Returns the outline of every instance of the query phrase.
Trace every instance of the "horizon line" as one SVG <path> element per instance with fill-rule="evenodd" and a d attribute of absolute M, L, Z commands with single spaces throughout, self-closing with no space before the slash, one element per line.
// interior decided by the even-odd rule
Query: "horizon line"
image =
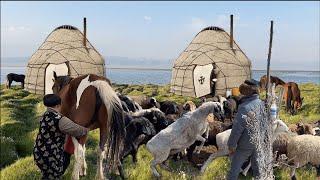
<path fill-rule="evenodd" d="M 110 69 L 127 70 L 141 70 L 158 71 L 170 71 L 173 69 L 171 68 L 156 68 L 148 67 L 144 68 L 136 67 L 105 67 L 105 69 Z M 270 71 L 279 72 L 320 72 L 320 70 L 291 70 L 275 69 Z M 27 66 L 15 65 L 4 65 L 6 66 L 1 65 L 0 68 L 20 68 L 24 68 Z M 265 71 L 267 70 L 261 69 L 252 69 L 252 71 Z"/>

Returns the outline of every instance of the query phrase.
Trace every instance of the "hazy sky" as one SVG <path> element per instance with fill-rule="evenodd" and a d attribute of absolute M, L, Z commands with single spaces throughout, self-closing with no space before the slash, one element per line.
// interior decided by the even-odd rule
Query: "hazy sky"
<path fill-rule="evenodd" d="M 268 48 L 270 20 L 274 20 L 274 40 L 272 52 L 272 69 L 319 70 L 319 50 L 320 2 L 197 2 L 61 2 L 1 2 L 1 57 L 20 57 L 31 56 L 42 43 L 50 32 L 56 27 L 63 24 L 73 25 L 82 30 L 82 18 L 87 16 L 87 25 L 88 39 L 103 56 L 121 56 L 134 58 L 173 59 L 177 58 L 200 30 L 207 26 L 219 26 L 229 32 L 229 15 L 234 13 L 234 27 L 235 39 L 242 49 L 252 61 L 254 68 L 265 69 Z"/>

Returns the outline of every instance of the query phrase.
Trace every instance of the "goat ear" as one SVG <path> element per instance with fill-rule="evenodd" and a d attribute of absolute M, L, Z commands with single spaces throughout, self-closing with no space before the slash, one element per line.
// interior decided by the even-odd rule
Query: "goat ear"
<path fill-rule="evenodd" d="M 57 79 L 57 75 L 55 71 L 53 71 L 53 75 L 54 79 Z"/>

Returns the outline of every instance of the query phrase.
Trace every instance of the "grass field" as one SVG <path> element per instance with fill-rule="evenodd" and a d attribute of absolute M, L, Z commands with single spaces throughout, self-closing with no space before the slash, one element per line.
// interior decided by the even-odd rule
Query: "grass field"
<path fill-rule="evenodd" d="M 33 161 L 32 151 L 33 145 L 38 129 L 38 117 L 46 110 L 41 102 L 42 97 L 35 95 L 29 93 L 16 87 L 12 89 L 4 89 L 2 84 L 0 93 L 1 107 L 1 164 L 1 180 L 26 179 L 39 179 L 41 176 L 39 171 Z M 219 158 L 213 161 L 204 174 L 199 174 L 198 170 L 187 162 L 183 160 L 176 162 L 170 160 L 169 164 L 173 171 L 159 170 L 163 175 L 163 179 L 225 179 L 230 165 L 228 158 Z M 295 116 L 291 116 L 285 113 L 282 108 L 280 113 L 281 119 L 288 124 L 295 123 L 301 120 L 304 122 L 313 122 L 320 119 L 320 85 L 310 84 L 302 84 L 300 87 L 304 101 L 303 109 Z M 115 89 L 125 94 L 135 95 L 144 94 L 150 96 L 155 96 L 159 101 L 166 100 L 171 100 L 182 103 L 188 100 L 192 100 L 198 104 L 200 100 L 173 95 L 169 91 L 169 86 L 145 85 L 114 85 Z M 139 149 L 138 156 L 138 163 L 133 165 L 131 157 L 126 158 L 124 164 L 126 176 L 130 179 L 136 179 L 143 180 L 152 178 L 149 166 L 151 156 L 146 150 L 144 146 Z M 96 149 L 98 142 L 98 130 L 90 132 L 87 144 L 87 153 L 86 157 L 88 165 L 88 174 L 84 179 L 94 179 L 96 171 Z M 316 179 L 316 174 L 315 169 L 310 166 L 307 166 L 298 170 L 297 174 L 299 179 L 308 180 L 312 180 Z M 275 175 L 276 179 L 289 179 L 289 169 L 275 169 Z M 72 163 L 63 178 L 70 179 L 71 175 Z M 242 179 L 250 179 L 248 177 Z"/>

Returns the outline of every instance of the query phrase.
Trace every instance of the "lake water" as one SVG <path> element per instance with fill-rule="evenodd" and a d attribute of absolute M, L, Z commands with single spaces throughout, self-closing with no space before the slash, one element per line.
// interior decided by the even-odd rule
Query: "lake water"
<path fill-rule="evenodd" d="M 107 76 L 111 81 L 115 83 L 128 84 L 157 84 L 161 85 L 170 83 L 171 75 L 171 71 L 161 70 L 146 70 L 124 69 L 106 69 Z M 287 82 L 292 81 L 299 83 L 309 83 L 309 82 L 313 83 L 320 84 L 320 71 L 273 71 L 270 75 L 276 76 Z M 11 73 L 24 74 L 26 67 L 1 67 L 1 83 L 4 83 L 6 79 L 6 74 Z M 266 71 L 259 71 L 253 70 L 253 79 L 259 80 L 262 75 L 266 74 Z"/>

